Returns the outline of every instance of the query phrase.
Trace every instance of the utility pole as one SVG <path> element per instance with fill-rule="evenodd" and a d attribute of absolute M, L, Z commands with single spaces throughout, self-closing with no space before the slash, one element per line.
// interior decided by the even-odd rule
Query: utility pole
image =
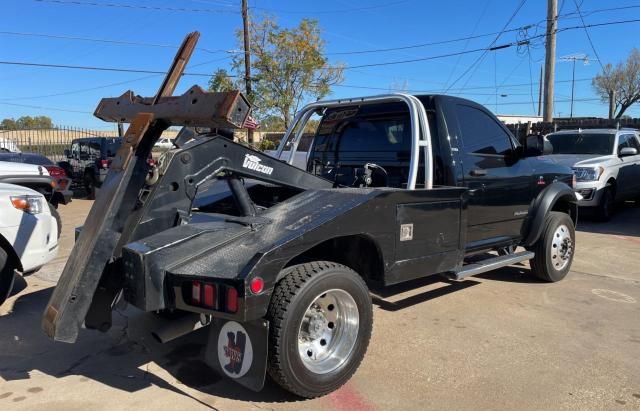
<path fill-rule="evenodd" d="M 541 117 L 542 109 L 542 100 L 544 83 L 543 80 L 543 68 L 541 65 L 540 70 L 539 87 L 538 110 L 537 115 Z"/>
<path fill-rule="evenodd" d="M 571 61 L 573 65 L 572 70 L 572 80 L 571 97 L 570 116 L 571 120 L 573 117 L 573 113 L 575 90 L 575 71 L 576 61 L 578 60 L 583 62 L 583 64 L 587 65 L 589 64 L 589 60 L 587 55 L 583 53 L 577 53 L 569 55 L 563 56 L 558 59 L 561 61 Z"/>
<path fill-rule="evenodd" d="M 557 30 L 557 0 L 548 0 L 546 39 L 545 69 L 544 96 L 544 102 L 543 121 L 548 122 L 553 122 L 553 107 L 554 93 L 555 71 L 556 34 Z"/>
<path fill-rule="evenodd" d="M 245 91 L 248 98 L 252 95 L 251 72 L 251 55 L 250 51 L 249 28 L 249 20 L 247 0 L 242 0 L 243 35 L 244 51 L 245 79 Z M 254 141 L 253 136 L 253 129 L 247 128 L 247 139 L 249 144 L 253 145 Z"/>
<path fill-rule="evenodd" d="M 609 94 L 609 112 L 608 117 L 610 120 L 614 118 L 615 110 L 615 91 L 611 91 Z"/>

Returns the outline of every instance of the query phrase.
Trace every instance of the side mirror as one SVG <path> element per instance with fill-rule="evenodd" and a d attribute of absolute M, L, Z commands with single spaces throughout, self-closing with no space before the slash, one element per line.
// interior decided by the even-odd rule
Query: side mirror
<path fill-rule="evenodd" d="M 638 150 L 636 148 L 630 147 L 625 147 L 619 150 L 619 157 L 634 156 L 638 154 Z"/>
<path fill-rule="evenodd" d="M 69 149 L 64 149 L 64 156 L 69 159 L 71 158 L 71 154 Z"/>
<path fill-rule="evenodd" d="M 528 157 L 532 157 L 551 154 L 553 152 L 553 148 L 552 144 L 541 135 L 527 135 L 525 142 L 525 155 Z"/>

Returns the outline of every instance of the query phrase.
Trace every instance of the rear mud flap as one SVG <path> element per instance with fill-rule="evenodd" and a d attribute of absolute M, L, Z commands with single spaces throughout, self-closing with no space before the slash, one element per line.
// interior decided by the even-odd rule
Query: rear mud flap
<path fill-rule="evenodd" d="M 268 321 L 261 319 L 244 323 L 218 319 L 211 323 L 205 359 L 206 363 L 221 375 L 229 377 L 244 386 L 254 391 L 260 391 L 264 385 L 266 374 L 268 347 L 268 337 L 269 325 Z"/>

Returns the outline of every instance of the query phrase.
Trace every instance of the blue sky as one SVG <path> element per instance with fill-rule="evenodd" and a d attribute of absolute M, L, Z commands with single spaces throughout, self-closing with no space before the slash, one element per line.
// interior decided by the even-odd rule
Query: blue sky
<path fill-rule="evenodd" d="M 229 69 L 231 51 L 237 49 L 234 31 L 241 26 L 239 0 L 77 0 L 85 2 L 187 9 L 191 11 L 152 10 L 57 3 L 53 0 L 3 0 L 3 17 L 0 21 L 0 60 L 38 63 L 160 70 L 168 68 L 176 48 L 102 43 L 11 34 L 6 32 L 84 37 L 177 46 L 188 31 L 199 30 L 202 35 L 187 72 L 208 74 L 220 67 Z M 304 16 L 320 20 L 330 62 L 349 66 L 430 57 L 488 47 L 496 35 L 463 41 L 384 52 L 357 54 L 333 54 L 338 53 L 415 45 L 499 32 L 507 22 L 520 2 L 516 0 L 437 1 L 415 0 L 328 0 L 321 2 L 250 0 L 251 14 L 271 12 L 283 26 L 295 26 Z M 537 83 L 544 56 L 542 38 L 527 47 L 512 47 L 490 52 L 476 65 L 480 52 L 410 63 L 346 70 L 343 86 L 333 88 L 331 98 L 382 93 L 357 86 L 442 92 L 471 66 L 471 70 L 450 88 L 449 92 L 478 101 L 499 114 L 533 114 L 537 107 Z M 129 88 L 142 95 L 153 95 L 162 77 L 139 74 L 0 65 L 0 119 L 25 115 L 50 115 L 56 124 L 98 128 L 114 128 L 90 115 L 101 97 L 118 95 Z M 622 61 L 640 38 L 640 22 L 589 28 L 589 33 L 598 54 L 604 63 Z M 640 0 L 578 0 L 587 24 L 640 19 Z M 589 79 L 600 71 L 599 62 L 591 61 L 589 65 L 576 64 L 574 115 L 606 116 L 607 105 L 596 100 Z M 527 0 L 509 25 L 509 29 L 535 24 L 525 32 L 505 32 L 494 45 L 501 45 L 544 33 L 546 0 Z M 572 63 L 559 61 L 556 68 L 556 115 L 569 116 Z M 557 57 L 582 52 L 595 59 L 584 29 L 576 29 L 558 33 Z M 581 25 L 574 0 L 560 0 L 560 28 Z M 184 77 L 177 93 L 194 84 L 207 85 L 207 76 Z M 640 105 L 636 104 L 626 113 L 640 118 Z M 596 9 L 635 6 L 623 9 L 590 13 Z"/>

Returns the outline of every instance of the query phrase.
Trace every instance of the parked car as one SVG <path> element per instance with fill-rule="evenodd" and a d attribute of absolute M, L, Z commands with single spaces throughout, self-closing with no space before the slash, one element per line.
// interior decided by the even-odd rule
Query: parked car
<path fill-rule="evenodd" d="M 579 205 L 595 212 L 597 217 L 604 221 L 610 219 L 616 203 L 622 201 L 636 199 L 640 200 L 640 135 L 637 129 L 580 129 L 560 131 L 550 134 L 545 137 L 553 146 L 553 154 L 549 157 L 555 162 L 573 167 L 577 182 L 575 190 L 582 195 Z"/>
<path fill-rule="evenodd" d="M 10 294 L 14 282 L 15 270 L 27 274 L 37 270 L 56 256 L 58 248 L 59 227 L 47 204 L 46 199 L 42 194 L 28 188 L 11 184 L 0 183 L 0 306 Z"/>
<path fill-rule="evenodd" d="M 48 171 L 44 166 L 37 165 L 4 161 L 0 161 L 0 183 L 13 184 L 31 189 L 43 195 L 47 201 L 50 209 L 50 213 L 57 219 L 59 232 L 61 227 L 61 218 L 55 206 L 51 203 L 54 193 L 56 183 L 50 176 Z"/>
<path fill-rule="evenodd" d="M 54 191 L 50 200 L 51 204 L 56 207 L 60 204 L 69 204 L 72 200 L 73 193 L 71 190 L 71 179 L 66 174 L 65 170 L 61 167 L 57 165 L 47 157 L 43 155 L 34 153 L 0 153 L 0 161 L 38 165 L 45 168 L 55 183 Z"/>
<path fill-rule="evenodd" d="M 0 137 L 0 153 L 3 152 L 10 152 L 19 153 L 21 152 L 17 145 L 18 144 L 14 141 L 3 137 Z"/>
<path fill-rule="evenodd" d="M 169 138 L 160 138 L 154 145 L 154 149 L 159 149 L 166 150 L 174 148 L 173 141 Z"/>
<path fill-rule="evenodd" d="M 122 138 L 116 137 L 90 137 L 86 138 L 76 139 L 71 142 L 71 148 L 64 151 L 68 160 L 58 163 L 72 179 L 76 182 L 83 185 L 89 198 L 95 198 L 95 189 L 100 187 L 104 181 L 108 172 L 109 166 L 118 149 L 122 142 Z"/>

